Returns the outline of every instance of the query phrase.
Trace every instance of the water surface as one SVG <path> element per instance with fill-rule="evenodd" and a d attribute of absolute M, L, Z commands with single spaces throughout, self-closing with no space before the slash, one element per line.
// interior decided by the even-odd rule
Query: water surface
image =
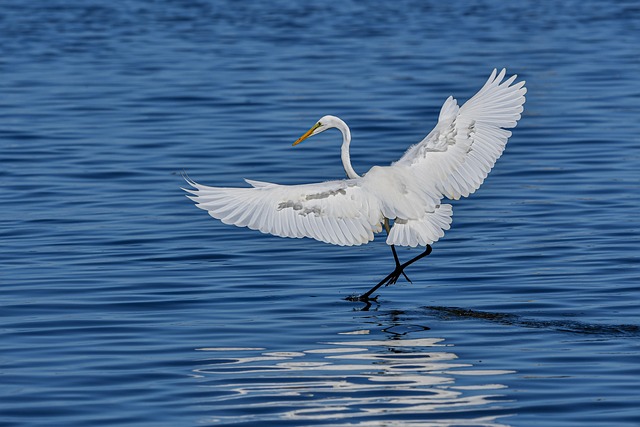
<path fill-rule="evenodd" d="M 640 162 L 637 118 L 640 113 L 640 19 L 636 2 L 503 3 L 343 2 L 146 2 L 130 0 L 111 4 L 93 1 L 5 2 L 0 11 L 0 301 L 0 424 L 8 426 L 164 425 L 395 426 L 640 426 L 640 330 L 639 294 Z M 378 302 L 369 307 L 343 298 L 368 289 L 393 268 L 392 257 L 382 238 L 359 248 L 334 247 L 307 239 L 280 239 L 220 224 L 193 206 L 181 192 L 183 170 L 202 183 L 225 186 L 243 185 L 242 177 L 288 184 L 343 178 L 337 133 L 328 132 L 294 149 L 290 143 L 326 113 L 340 116 L 352 127 L 352 161 L 357 172 L 393 161 L 431 130 L 442 102 L 451 94 L 461 102 L 473 95 L 494 68 L 506 67 L 528 82 L 526 110 L 501 159 L 476 195 L 454 203 L 454 225 L 429 256 L 406 271 L 413 281 L 380 290 Z M 402 260 L 417 252 L 401 249 Z"/>

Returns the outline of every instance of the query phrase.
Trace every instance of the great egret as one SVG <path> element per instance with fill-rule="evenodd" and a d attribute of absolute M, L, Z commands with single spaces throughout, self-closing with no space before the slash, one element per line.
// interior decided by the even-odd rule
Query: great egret
<path fill-rule="evenodd" d="M 449 97 L 442 106 L 436 126 L 421 142 L 410 147 L 400 159 L 389 166 L 375 166 L 362 176 L 358 175 L 351 166 L 349 149 L 351 136 L 348 126 L 339 118 L 328 115 L 323 117 L 296 141 L 293 145 L 329 129 L 336 128 L 342 133 L 341 159 L 348 179 L 301 185 L 279 185 L 273 183 L 245 180 L 251 188 L 227 188 L 206 186 L 184 177 L 194 189 L 185 189 L 197 206 L 224 223 L 252 229 L 277 236 L 297 238 L 308 237 L 324 242 L 344 246 L 360 245 L 370 242 L 384 227 L 387 232 L 386 243 L 391 246 L 396 266 L 394 270 L 367 292 L 351 299 L 367 301 L 379 287 L 395 283 L 403 272 L 405 268 L 431 252 L 431 244 L 439 239 L 451 227 L 452 205 L 440 203 L 443 198 L 456 200 L 477 190 L 502 153 L 511 134 L 507 129 L 515 127 L 522 114 L 526 91 L 524 80 L 514 84 L 516 75 L 504 80 L 506 69 L 499 73 L 494 69 L 484 86 L 460 108 L 453 97 Z M 425 246 L 426 250 L 411 260 L 401 264 L 394 246 Z"/>

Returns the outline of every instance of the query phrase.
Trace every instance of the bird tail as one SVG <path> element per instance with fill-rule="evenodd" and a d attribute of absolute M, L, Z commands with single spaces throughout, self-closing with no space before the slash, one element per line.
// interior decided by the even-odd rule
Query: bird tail
<path fill-rule="evenodd" d="M 422 218 L 406 220 L 400 219 L 396 219 L 392 228 L 386 241 L 388 245 L 408 246 L 412 247 L 421 246 L 425 246 L 436 241 L 444 235 L 444 231 L 449 229 L 452 221 L 452 206 L 449 204 L 441 204 L 436 206 L 435 211 L 426 213 Z"/>

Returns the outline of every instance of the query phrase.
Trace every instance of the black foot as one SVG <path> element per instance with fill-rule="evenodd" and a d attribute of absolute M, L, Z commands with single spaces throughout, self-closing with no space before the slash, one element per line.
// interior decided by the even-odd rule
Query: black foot
<path fill-rule="evenodd" d="M 378 296 L 372 297 L 371 296 L 376 290 L 382 286 L 387 286 L 396 283 L 401 274 L 404 274 L 403 270 L 406 265 L 400 265 L 391 273 L 384 278 L 379 283 L 366 293 L 359 296 L 355 296 L 351 297 L 353 301 L 362 301 L 366 302 L 371 301 L 376 301 L 377 297 Z"/>
<path fill-rule="evenodd" d="M 404 272 L 404 268 L 402 265 L 398 265 L 394 271 L 387 276 L 386 280 L 383 280 L 383 285 L 386 286 L 395 284 L 401 275 L 403 275 L 408 282 L 411 283 L 413 282 L 408 278 Z"/>
<path fill-rule="evenodd" d="M 411 279 L 406 275 L 402 269 L 401 272 L 401 273 L 407 281 L 407 282 L 412 283 L 413 283 Z M 397 268 L 400 267 L 402 266 L 397 266 Z"/>
<path fill-rule="evenodd" d="M 370 297 L 366 295 L 352 295 L 345 298 L 345 300 L 352 302 L 367 302 L 367 303 L 372 301 L 377 302 L 377 296 L 373 297 Z"/>
<path fill-rule="evenodd" d="M 423 253 L 408 261 L 402 264 L 396 263 L 396 267 L 393 271 L 367 292 L 359 296 L 352 296 L 350 301 L 362 301 L 367 302 L 372 300 L 376 300 L 377 296 L 372 298 L 371 296 L 379 287 L 395 284 L 400 276 L 402 275 L 411 283 L 412 283 L 404 272 L 404 269 L 416 261 L 430 254 L 432 251 L 431 245 L 427 245 L 426 249 Z"/>
<path fill-rule="evenodd" d="M 357 310 L 361 311 L 369 311 L 373 304 L 378 304 L 377 296 L 371 297 L 364 295 L 352 295 L 345 298 L 345 300 L 352 302 L 357 302 L 364 303 L 364 306 L 363 306 Z"/>

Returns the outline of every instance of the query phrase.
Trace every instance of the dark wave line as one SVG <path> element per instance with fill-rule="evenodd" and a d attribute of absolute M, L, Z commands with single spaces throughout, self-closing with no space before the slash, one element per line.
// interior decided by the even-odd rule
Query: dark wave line
<path fill-rule="evenodd" d="M 568 320 L 539 320 L 523 317 L 509 313 L 503 313 L 479 311 L 457 307 L 433 306 L 426 306 L 425 309 L 430 311 L 441 318 L 453 317 L 458 318 L 472 318 L 486 320 L 497 323 L 512 326 L 541 329 L 551 329 L 556 331 L 590 335 L 615 336 L 640 336 L 640 326 L 631 324 L 620 324 L 616 325 L 606 324 L 592 324 L 578 321 Z"/>

